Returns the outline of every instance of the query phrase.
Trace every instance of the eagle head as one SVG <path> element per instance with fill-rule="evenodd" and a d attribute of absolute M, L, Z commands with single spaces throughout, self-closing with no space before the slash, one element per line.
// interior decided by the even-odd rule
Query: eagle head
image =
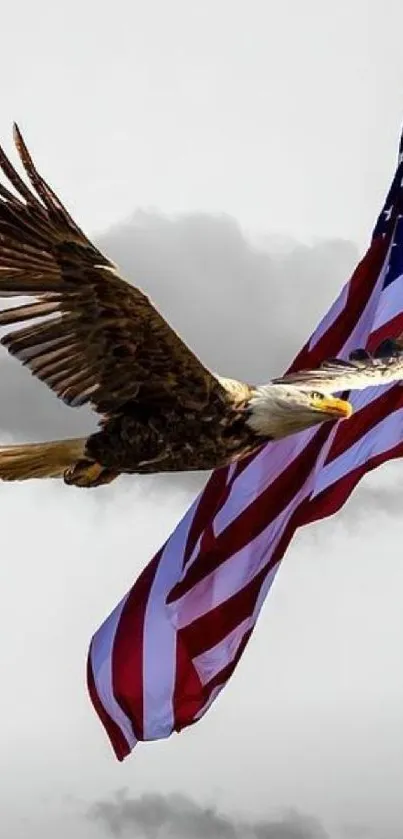
<path fill-rule="evenodd" d="M 350 417 L 353 409 L 349 401 L 318 391 L 303 390 L 296 386 L 276 384 L 274 385 L 263 385 L 255 388 L 247 405 L 248 415 L 247 423 L 258 435 L 271 439 L 278 439 L 327 421 L 336 421 Z"/>

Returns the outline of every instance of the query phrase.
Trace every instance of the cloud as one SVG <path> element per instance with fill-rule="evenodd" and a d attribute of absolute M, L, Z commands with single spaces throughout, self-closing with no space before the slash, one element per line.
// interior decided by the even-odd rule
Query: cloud
<path fill-rule="evenodd" d="M 357 515 L 361 516 L 376 512 L 376 515 L 382 514 L 393 516 L 401 516 L 402 510 L 402 504 L 403 490 L 400 482 L 392 487 L 360 485 L 340 512 L 342 521 L 356 520 Z"/>
<path fill-rule="evenodd" d="M 261 239 L 253 244 L 233 218 L 226 215 L 192 214 L 173 217 L 137 211 L 128 222 L 112 229 L 99 239 L 99 244 L 120 266 L 127 277 L 147 291 L 158 307 L 209 366 L 224 373 L 259 381 L 284 368 L 298 350 L 349 276 L 358 258 L 357 250 L 351 243 L 340 240 L 304 246 L 292 240 L 282 249 L 270 238 Z"/>
<path fill-rule="evenodd" d="M 173 217 L 137 211 L 127 222 L 116 226 L 97 238 L 97 243 L 119 266 L 124 276 L 149 294 L 159 309 L 211 369 L 252 381 L 264 381 L 272 374 L 282 372 L 296 353 L 351 273 L 358 257 L 355 246 L 345 241 L 322 242 L 305 247 L 291 240 L 283 248 L 268 238 L 252 244 L 234 219 L 225 215 L 192 214 Z M 2 349 L 0 353 L 0 369 L 2 388 L 0 428 L 21 440 L 33 440 L 86 433 L 95 428 L 96 419 L 88 409 L 69 409 Z"/>
<path fill-rule="evenodd" d="M 292 811 L 276 819 L 251 822 L 238 819 L 218 812 L 215 808 L 203 806 L 182 794 L 163 795 L 159 793 L 146 794 L 136 798 L 129 798 L 125 789 L 115 794 L 114 799 L 96 802 L 88 812 L 89 819 L 101 823 L 108 834 L 115 836 L 131 835 L 143 839 L 201 839 L 326 839 L 328 835 L 317 820 Z"/>

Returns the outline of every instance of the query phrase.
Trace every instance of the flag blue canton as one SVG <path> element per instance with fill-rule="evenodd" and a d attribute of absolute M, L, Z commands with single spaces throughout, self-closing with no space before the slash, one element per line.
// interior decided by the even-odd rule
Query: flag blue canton
<path fill-rule="evenodd" d="M 395 230 L 387 269 L 383 287 L 384 289 L 403 276 L 403 219 L 402 215 L 399 215 L 396 222 Z"/>
<path fill-rule="evenodd" d="M 395 230 L 396 221 L 398 221 L 403 211 L 403 130 L 402 130 L 399 147 L 398 165 L 382 210 L 377 220 L 373 233 L 372 240 L 382 237 L 389 236 L 392 238 Z M 401 230 L 399 242 L 401 243 Z"/>

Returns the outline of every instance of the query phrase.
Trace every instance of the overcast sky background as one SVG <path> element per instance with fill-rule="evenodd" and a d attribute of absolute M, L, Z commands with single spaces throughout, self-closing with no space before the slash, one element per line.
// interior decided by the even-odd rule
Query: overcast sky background
<path fill-rule="evenodd" d="M 285 368 L 328 307 L 364 251 L 394 169 L 403 110 L 403 8 L 400 1 L 267 0 L 149 0 L 101 4 L 73 0 L 67 5 L 40 1 L 9 7 L 2 21 L 0 138 L 11 153 L 11 122 L 17 119 L 40 169 L 81 224 L 120 265 L 130 279 L 142 286 L 208 365 L 226 374 L 260 381 Z M 90 493 L 51 483 L 0 486 L 2 586 L 0 592 L 0 652 L 2 667 L 0 718 L 1 833 L 9 839 L 94 839 L 116 835 L 166 839 L 400 839 L 403 814 L 402 524 L 403 466 L 396 462 L 367 478 L 339 516 L 300 532 L 293 542 L 238 670 L 206 717 L 191 729 L 164 742 L 140 746 L 124 764 L 117 763 L 85 691 L 85 663 L 90 637 L 177 523 L 206 476 L 128 478 Z M 0 360 L 2 388 L 0 424 L 2 441 L 65 436 L 93 427 L 89 413 L 66 409 L 4 353 Z"/>

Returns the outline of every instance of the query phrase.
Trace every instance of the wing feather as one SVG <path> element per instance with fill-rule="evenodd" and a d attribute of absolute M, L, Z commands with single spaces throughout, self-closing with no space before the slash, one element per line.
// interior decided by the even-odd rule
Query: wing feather
<path fill-rule="evenodd" d="M 114 266 L 89 240 L 71 217 L 54 192 L 39 174 L 18 128 L 14 126 L 15 143 L 31 188 L 25 183 L 0 146 L 0 169 L 17 195 L 0 184 L 0 297 L 31 297 L 31 301 L 0 312 L 0 327 L 27 324 L 4 335 L 0 342 L 71 407 L 89 402 L 101 415 L 116 412 L 133 399 L 149 402 L 179 402 L 181 406 L 204 407 L 213 391 L 222 399 L 228 399 L 226 388 L 202 364 L 156 310 L 144 293 L 118 276 Z"/>
<path fill-rule="evenodd" d="M 403 380 L 403 351 L 396 342 L 387 342 L 394 345 L 388 350 L 391 354 L 385 355 L 382 349 L 379 353 L 372 356 L 364 350 L 358 350 L 352 353 L 349 361 L 334 359 L 324 362 L 318 369 L 297 371 L 273 380 L 273 384 L 293 385 L 304 391 L 316 389 L 325 394 L 332 394 L 349 390 L 362 390 L 368 387 L 384 386 Z"/>

